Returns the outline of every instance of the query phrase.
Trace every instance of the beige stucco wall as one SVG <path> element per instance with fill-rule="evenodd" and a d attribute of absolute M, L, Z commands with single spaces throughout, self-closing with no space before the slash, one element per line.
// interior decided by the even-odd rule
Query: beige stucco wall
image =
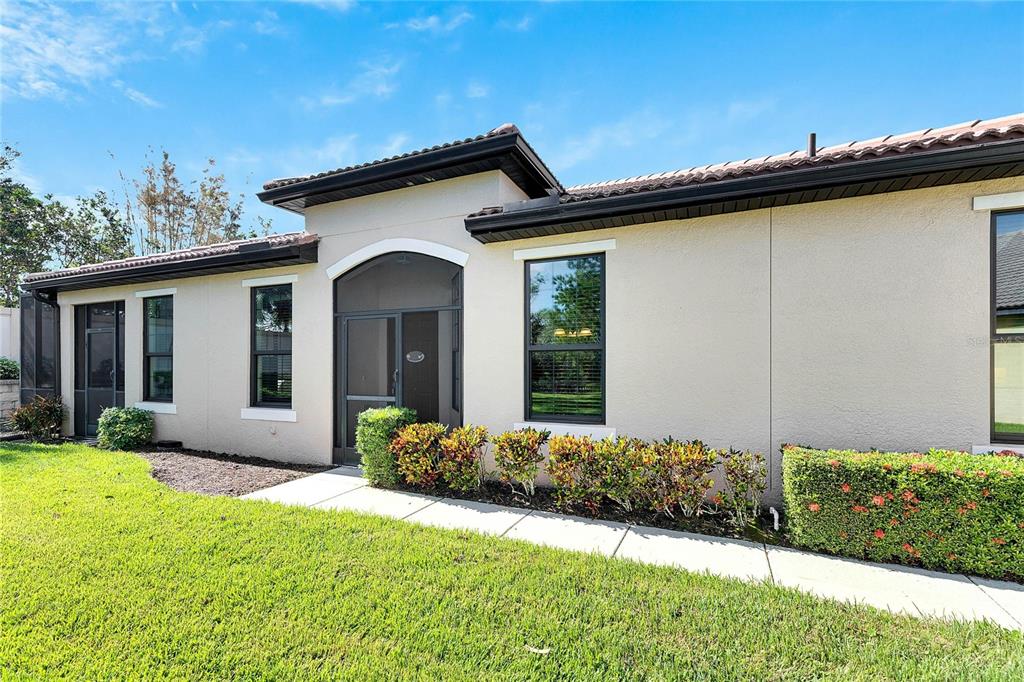
<path fill-rule="evenodd" d="M 387 238 L 415 238 L 443 244 L 469 254 L 464 273 L 464 419 L 498 432 L 523 419 L 523 263 L 512 258 L 513 249 L 615 238 L 617 248 L 607 253 L 607 424 L 626 434 L 647 437 L 699 437 L 713 445 L 752 448 L 775 454 L 782 442 L 862 448 L 968 447 L 989 440 L 989 214 L 971 210 L 972 196 L 1024 190 L 1024 179 L 1016 178 L 488 245 L 470 239 L 462 224 L 465 213 L 524 197 L 503 174 L 495 172 L 310 208 L 306 216 L 307 230 L 320 235 L 319 264 L 61 295 L 64 393 L 70 393 L 71 303 L 125 297 L 128 302 L 126 377 L 130 405 L 141 390 L 141 304 L 133 298 L 134 290 L 175 286 L 175 415 L 157 415 L 159 437 L 182 439 L 188 446 L 300 461 L 330 461 L 332 441 L 332 295 L 326 268 L 359 249 Z M 246 422 L 238 418 L 248 396 L 248 292 L 240 286 L 241 279 L 295 272 L 294 388 L 297 423 Z"/>

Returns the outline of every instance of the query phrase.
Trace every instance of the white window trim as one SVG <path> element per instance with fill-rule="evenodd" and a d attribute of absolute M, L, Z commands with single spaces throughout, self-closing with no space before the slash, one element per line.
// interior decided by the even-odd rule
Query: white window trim
<path fill-rule="evenodd" d="M 973 211 L 984 211 L 1010 209 L 1020 208 L 1024 207 L 1024 191 L 1015 192 L 991 195 L 977 196 L 973 198 Z"/>
<path fill-rule="evenodd" d="M 137 291 L 134 294 L 136 298 L 145 298 L 172 295 L 176 294 L 177 288 L 164 288 L 162 289 L 156 289 Z"/>
<path fill-rule="evenodd" d="M 296 410 L 273 408 L 248 407 L 241 409 L 241 420 L 248 420 L 269 421 L 280 422 L 297 422 Z"/>
<path fill-rule="evenodd" d="M 298 274 L 288 274 L 258 278 L 246 279 L 242 280 L 241 285 L 244 288 L 268 286 L 293 283 L 297 282 L 298 278 Z"/>
<path fill-rule="evenodd" d="M 972 446 L 972 454 L 987 454 L 1009 450 L 1024 455 L 1024 445 L 1017 443 L 1019 444 L 997 444 L 975 445 Z"/>
<path fill-rule="evenodd" d="M 448 261 L 464 267 L 469 258 L 469 254 L 446 245 L 424 240 L 405 238 L 392 238 L 378 241 L 362 248 L 344 257 L 325 270 L 328 279 L 333 280 L 360 264 L 382 255 L 395 252 L 408 252 L 424 254 Z"/>
<path fill-rule="evenodd" d="M 146 410 L 156 414 L 168 414 L 175 415 L 177 414 L 176 405 L 173 403 L 167 403 L 161 402 L 147 401 L 145 402 L 136 402 L 134 405 L 135 408 Z"/>
<path fill-rule="evenodd" d="M 617 434 L 617 428 L 600 425 L 570 423 L 535 422 L 520 422 L 512 424 L 515 430 L 521 430 L 527 428 L 549 431 L 553 435 L 589 436 L 596 439 L 615 438 Z"/>
<path fill-rule="evenodd" d="M 534 260 L 591 254 L 615 250 L 617 245 L 615 238 L 601 241 L 583 242 L 513 250 L 513 260 Z"/>

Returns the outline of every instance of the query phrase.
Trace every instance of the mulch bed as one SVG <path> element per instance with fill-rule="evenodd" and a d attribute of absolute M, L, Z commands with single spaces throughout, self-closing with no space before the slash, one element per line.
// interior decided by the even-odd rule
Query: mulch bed
<path fill-rule="evenodd" d="M 237 496 L 331 469 L 331 466 L 293 464 L 255 458 L 184 449 L 168 450 L 149 449 L 135 453 L 148 460 L 152 467 L 152 476 L 159 481 L 179 491 L 216 495 Z"/>
<path fill-rule="evenodd" d="M 460 491 L 441 486 L 431 490 L 400 484 L 396 489 L 411 492 L 483 502 L 513 507 L 566 514 L 598 519 L 700 534 L 747 540 L 785 546 L 791 545 L 784 534 L 784 528 L 777 532 L 773 528 L 773 518 L 765 507 L 757 528 L 737 529 L 720 513 L 708 513 L 692 518 L 686 518 L 678 513 L 675 518 L 645 510 L 626 511 L 620 506 L 608 501 L 590 508 L 579 505 L 567 508 L 559 503 L 553 489 L 538 487 L 532 497 L 528 497 L 520 490 L 514 490 L 509 485 L 494 481 L 487 481 L 478 490 Z"/>

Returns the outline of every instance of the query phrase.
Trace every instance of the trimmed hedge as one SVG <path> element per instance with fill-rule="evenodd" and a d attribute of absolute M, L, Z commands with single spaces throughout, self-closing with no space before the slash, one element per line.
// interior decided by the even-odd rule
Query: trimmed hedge
<path fill-rule="evenodd" d="M 924 567 L 1001 578 L 1024 579 L 1024 460 L 996 455 L 977 455 L 948 451 L 912 453 L 824 451 L 792 446 L 783 446 L 783 481 L 789 534 L 796 546 L 875 561 L 907 563 Z"/>
<path fill-rule="evenodd" d="M 371 485 L 379 487 L 394 487 L 400 480 L 396 459 L 390 450 L 391 441 L 398 429 L 415 421 L 416 414 L 413 409 L 392 406 L 381 408 L 373 408 L 365 410 L 357 415 L 356 448 L 360 455 L 364 475 Z"/>
<path fill-rule="evenodd" d="M 133 407 L 107 407 L 101 414 L 98 421 L 97 437 L 99 446 L 106 449 L 119 450 L 126 450 L 140 447 L 149 443 L 152 438 L 154 429 L 153 414 L 146 410 Z"/>

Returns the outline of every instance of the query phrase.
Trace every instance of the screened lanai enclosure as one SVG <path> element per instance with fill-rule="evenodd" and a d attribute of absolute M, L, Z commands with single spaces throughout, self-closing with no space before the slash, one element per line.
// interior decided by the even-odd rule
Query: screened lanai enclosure
<path fill-rule="evenodd" d="M 334 280 L 335 344 L 335 429 L 334 462 L 357 465 L 360 459 L 355 450 L 356 415 L 367 408 L 394 405 L 414 408 L 420 421 L 435 421 L 455 427 L 462 423 L 462 267 L 448 261 L 418 253 L 398 252 L 380 256 L 360 265 Z"/>

